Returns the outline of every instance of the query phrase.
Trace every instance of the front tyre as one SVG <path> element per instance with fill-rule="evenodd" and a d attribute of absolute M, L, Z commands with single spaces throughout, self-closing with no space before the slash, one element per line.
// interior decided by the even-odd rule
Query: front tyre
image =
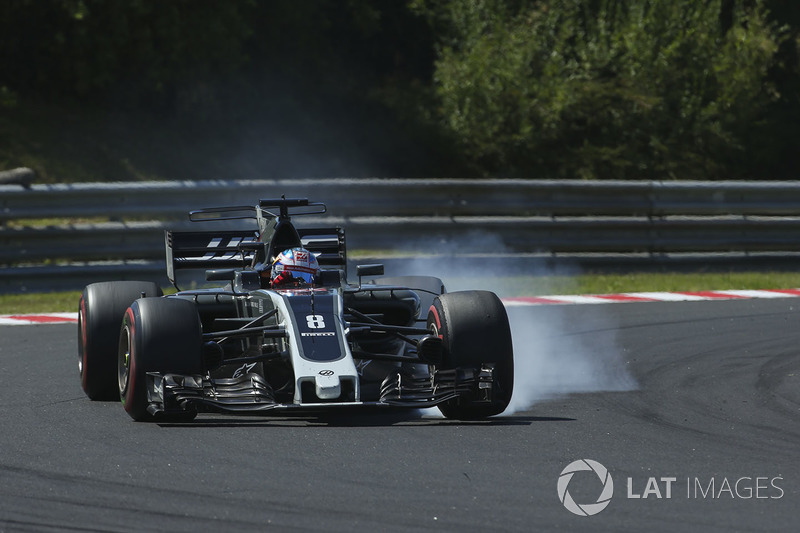
<path fill-rule="evenodd" d="M 132 303 L 125 313 L 119 335 L 117 380 L 119 396 L 127 413 L 136 421 L 152 421 L 156 418 L 147 409 L 149 404 L 148 391 L 150 387 L 147 373 L 151 372 L 190 375 L 203 373 L 202 362 L 202 331 L 200 319 L 195 305 L 192 301 L 169 297 L 156 299 L 141 299 Z M 187 411 L 182 413 L 160 417 L 174 421 L 190 421 L 196 416 L 196 412 Z"/>
<path fill-rule="evenodd" d="M 84 290 L 79 303 L 78 330 L 78 362 L 81 385 L 87 396 L 92 400 L 117 400 L 118 396 L 116 375 L 117 371 L 116 359 L 120 324 L 126 309 L 137 299 L 143 295 L 147 297 L 162 296 L 162 291 L 156 283 L 142 281 L 119 281 L 89 284 Z"/>
<path fill-rule="evenodd" d="M 444 417 L 464 420 L 484 418 L 502 413 L 508 406 L 513 391 L 514 373 L 513 348 L 509 322 L 505 308 L 500 300 L 494 293 L 486 291 L 465 291 L 444 294 L 435 298 L 428 314 L 428 329 L 443 339 L 443 360 L 442 369 L 471 368 L 479 370 L 483 364 L 493 365 L 491 398 L 489 402 L 480 400 L 471 394 L 457 397 L 438 406 Z"/>

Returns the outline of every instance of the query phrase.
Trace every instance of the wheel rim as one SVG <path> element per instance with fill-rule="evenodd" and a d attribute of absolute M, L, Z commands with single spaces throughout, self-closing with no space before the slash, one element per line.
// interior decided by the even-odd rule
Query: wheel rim
<path fill-rule="evenodd" d="M 131 339 L 129 326 L 125 324 L 121 331 L 118 354 L 118 382 L 121 395 L 124 395 L 127 389 L 130 374 L 131 352 Z"/>

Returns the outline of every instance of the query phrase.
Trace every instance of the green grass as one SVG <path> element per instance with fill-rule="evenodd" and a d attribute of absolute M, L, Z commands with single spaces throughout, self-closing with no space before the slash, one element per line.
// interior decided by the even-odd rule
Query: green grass
<path fill-rule="evenodd" d="M 23 314 L 45 312 L 55 312 L 78 311 L 78 303 L 81 295 L 81 291 L 67 291 L 69 292 L 6 294 L 0 295 L 0 314 Z"/>
<path fill-rule="evenodd" d="M 505 297 L 514 296 L 535 296 L 561 294 L 602 294 L 624 292 L 722 290 L 731 289 L 787 289 L 800 287 L 800 274 L 783 272 L 743 272 L 739 273 L 667 273 L 651 274 L 647 273 L 582 275 L 573 277 L 555 276 L 510 277 L 489 279 L 458 278 L 446 280 L 451 290 L 471 287 L 490 289 Z M 0 295 L 0 314 L 22 314 L 44 312 L 76 311 L 81 292 L 77 291 L 70 292 L 9 294 Z"/>
<path fill-rule="evenodd" d="M 77 224 L 85 224 L 90 223 L 95 224 L 109 221 L 109 217 L 84 217 L 82 218 L 45 218 L 35 219 L 13 220 L 6 221 L 6 226 L 10 229 L 38 228 L 55 227 L 60 227 Z"/>

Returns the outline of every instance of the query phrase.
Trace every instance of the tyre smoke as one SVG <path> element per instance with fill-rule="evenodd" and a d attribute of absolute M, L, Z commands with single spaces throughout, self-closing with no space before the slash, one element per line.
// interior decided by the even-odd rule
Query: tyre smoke
<path fill-rule="evenodd" d="M 539 402 L 571 394 L 607 391 L 624 391 L 637 389 L 637 384 L 629 371 L 616 338 L 617 327 L 602 306 L 553 306 L 508 308 L 515 354 L 515 387 L 511 403 L 506 411 L 506 415 L 525 410 Z"/>
<path fill-rule="evenodd" d="M 617 325 L 607 306 L 565 306 L 561 305 L 531 306 L 516 306 L 506 303 L 513 339 L 515 366 L 515 381 L 513 397 L 505 415 L 524 411 L 540 402 L 576 393 L 635 390 L 638 386 L 629 371 L 616 338 Z M 548 276 L 570 277 L 578 274 L 579 268 L 547 265 L 541 257 L 516 255 L 509 252 L 498 236 L 484 234 L 469 234 L 462 238 L 445 240 L 433 239 L 418 243 L 415 248 L 422 251 L 436 250 L 435 258 L 418 257 L 404 262 L 402 272 L 394 271 L 390 275 L 431 275 L 442 278 L 448 291 L 469 290 L 490 290 L 502 298 L 519 296 L 520 285 L 524 283 L 527 291 L 540 295 L 554 294 L 548 283 Z"/>

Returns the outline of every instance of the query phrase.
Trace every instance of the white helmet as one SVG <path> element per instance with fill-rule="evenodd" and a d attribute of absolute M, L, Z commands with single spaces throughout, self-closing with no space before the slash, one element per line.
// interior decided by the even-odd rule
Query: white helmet
<path fill-rule="evenodd" d="M 284 251 L 279 254 L 273 263 L 271 273 L 271 284 L 273 287 L 310 286 L 314 285 L 315 279 L 319 272 L 319 264 L 315 256 L 310 252 L 304 248 L 296 247 Z"/>

